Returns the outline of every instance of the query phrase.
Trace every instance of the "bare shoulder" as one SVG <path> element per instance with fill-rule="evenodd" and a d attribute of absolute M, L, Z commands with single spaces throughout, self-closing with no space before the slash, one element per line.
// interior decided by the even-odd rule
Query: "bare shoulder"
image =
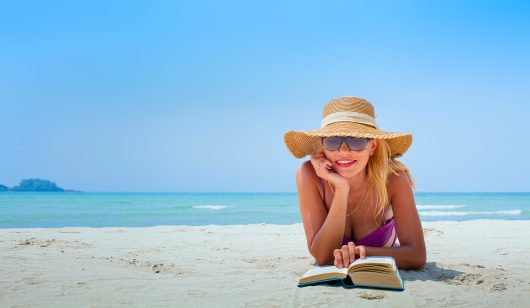
<path fill-rule="evenodd" d="M 390 175 L 388 180 L 387 185 L 388 196 L 395 215 L 397 210 L 405 208 L 415 209 L 415 205 L 414 194 L 412 184 L 406 171 L 405 170 L 401 170 L 394 174 Z"/>
<path fill-rule="evenodd" d="M 391 174 L 388 179 L 388 186 L 387 188 L 391 195 L 395 194 L 396 193 L 401 193 L 405 192 L 412 191 L 412 184 L 410 180 L 406 171 L 404 170 L 400 170 L 395 174 Z"/>
<path fill-rule="evenodd" d="M 327 213 L 321 197 L 322 192 L 320 184 L 320 179 L 314 170 L 313 166 L 309 160 L 300 165 L 296 172 L 296 183 L 298 194 L 299 206 L 308 246 L 310 252 L 314 236 L 320 229 L 326 217 Z"/>
<path fill-rule="evenodd" d="M 425 264 L 426 256 L 426 251 L 421 222 L 417 208 L 415 204 L 413 187 L 408 175 L 407 171 L 403 170 L 389 177 L 388 183 L 391 196 L 391 201 L 397 234 L 401 246 L 410 246 L 417 250 L 415 260 L 410 261 L 411 267 L 419 268 Z"/>
<path fill-rule="evenodd" d="M 319 180 L 320 179 L 317 175 L 312 164 L 311 165 L 311 161 L 305 161 L 300 165 L 296 171 L 296 180 L 297 186 L 304 186 L 316 184 Z"/>

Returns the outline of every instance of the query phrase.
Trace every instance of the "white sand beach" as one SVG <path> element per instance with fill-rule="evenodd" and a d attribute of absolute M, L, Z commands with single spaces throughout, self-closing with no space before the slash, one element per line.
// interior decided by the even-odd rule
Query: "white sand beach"
<path fill-rule="evenodd" d="M 314 265 L 314 260 L 308 252 L 302 225 L 279 225 L 257 224 L 252 225 L 164 226 L 140 228 L 62 228 L 0 229 L 0 307 L 31 306 L 201 306 L 208 305 L 238 307 L 270 307 L 327 305 L 331 306 L 376 305 L 407 307 L 468 305 L 473 306 L 530 306 L 530 221 L 484 220 L 473 220 L 462 222 L 423 222 L 428 255 L 426 266 L 420 271 L 401 270 L 406 290 L 401 292 L 366 289 L 347 289 L 325 285 L 300 288 L 296 286 L 299 277 Z"/>

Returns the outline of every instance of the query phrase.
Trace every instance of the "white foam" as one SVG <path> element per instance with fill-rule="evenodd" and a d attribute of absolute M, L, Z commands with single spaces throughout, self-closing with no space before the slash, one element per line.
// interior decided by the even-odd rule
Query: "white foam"
<path fill-rule="evenodd" d="M 520 215 L 522 212 L 522 210 L 506 210 L 502 211 L 503 210 L 499 211 L 445 211 L 420 211 L 419 214 L 425 216 L 457 216 L 478 215 Z"/>
<path fill-rule="evenodd" d="M 222 209 L 227 208 L 227 206 L 217 205 L 196 205 L 198 206 L 193 206 L 193 208 L 200 209 L 207 209 L 218 210 Z"/>
<path fill-rule="evenodd" d="M 465 207 L 467 205 L 416 205 L 417 209 L 421 210 L 428 209 L 435 209 L 433 210 L 440 209 L 452 209 Z"/>

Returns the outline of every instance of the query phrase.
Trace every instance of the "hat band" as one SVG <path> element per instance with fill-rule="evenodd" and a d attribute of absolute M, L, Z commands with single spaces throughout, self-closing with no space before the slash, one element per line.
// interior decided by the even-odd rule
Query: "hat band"
<path fill-rule="evenodd" d="M 348 111 L 342 111 L 338 112 L 332 113 L 323 118 L 321 128 L 323 128 L 328 125 L 337 122 L 352 122 L 370 125 L 377 128 L 377 124 L 376 123 L 375 118 L 363 113 L 354 112 Z"/>

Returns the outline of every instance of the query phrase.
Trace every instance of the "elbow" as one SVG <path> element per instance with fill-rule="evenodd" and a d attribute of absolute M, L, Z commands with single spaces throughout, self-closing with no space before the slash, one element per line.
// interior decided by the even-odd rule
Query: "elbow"
<path fill-rule="evenodd" d="M 424 266 L 426 263 L 426 257 L 420 257 L 412 263 L 411 268 L 412 269 L 417 270 L 421 270 Z"/>
<path fill-rule="evenodd" d="M 315 260 L 318 266 L 323 266 L 332 264 L 330 263 L 332 262 L 328 259 L 330 258 L 317 257 L 319 258 L 315 257 Z"/>
<path fill-rule="evenodd" d="M 425 248 L 420 248 L 422 249 L 418 249 L 416 256 L 411 264 L 410 268 L 412 269 L 419 270 L 423 268 L 425 266 L 426 262 L 426 252 Z"/>
<path fill-rule="evenodd" d="M 329 255 L 328 254 L 324 254 L 313 251 L 310 251 L 311 255 L 314 257 L 316 262 L 318 266 L 323 266 L 332 264 L 333 260 L 331 260 Z"/>
<path fill-rule="evenodd" d="M 398 266 L 400 269 L 413 270 L 421 270 L 425 266 L 426 262 L 426 251 L 424 247 L 413 247 L 409 246 L 407 256 L 403 256 L 398 262 Z"/>

